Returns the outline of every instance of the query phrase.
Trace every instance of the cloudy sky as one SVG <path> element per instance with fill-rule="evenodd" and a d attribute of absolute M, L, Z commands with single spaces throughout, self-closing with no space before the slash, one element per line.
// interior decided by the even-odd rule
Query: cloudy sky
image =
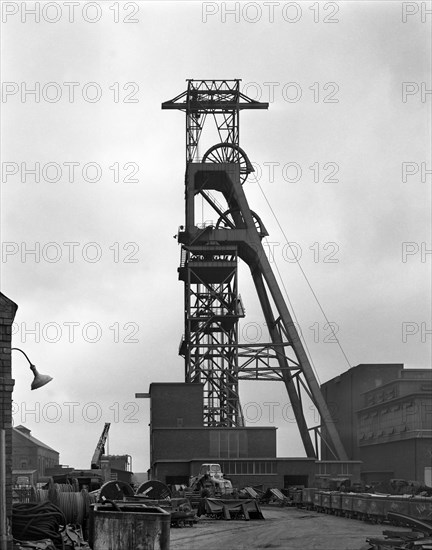
<path fill-rule="evenodd" d="M 104 422 L 111 422 L 109 453 L 132 455 L 135 472 L 149 468 L 148 401 L 135 399 L 135 392 L 147 392 L 151 381 L 183 381 L 183 360 L 176 354 L 183 329 L 183 288 L 177 277 L 180 248 L 173 236 L 184 220 L 184 113 L 161 110 L 160 104 L 186 90 L 186 79 L 241 78 L 243 91 L 252 98 L 270 102 L 269 111 L 244 111 L 240 118 L 240 143 L 257 169 L 244 187 L 253 210 L 261 216 L 270 234 L 267 243 L 307 345 L 321 383 L 360 363 L 404 363 L 406 367 L 430 367 L 430 220 L 430 110 L 431 103 L 430 34 L 431 16 L 423 11 L 430 3 L 396 2 L 113 2 L 98 2 L 2 3 L 2 247 L 1 290 L 19 305 L 12 344 L 23 349 L 42 372 L 50 373 L 55 381 L 34 393 L 24 357 L 13 355 L 15 425 L 25 424 L 36 436 L 60 452 L 61 463 L 87 468 Z M 288 401 L 282 385 L 255 382 L 241 385 L 242 405 L 255 404 L 250 424 L 277 425 L 279 457 L 304 455 L 295 426 L 281 414 Z M 240 267 L 240 290 L 247 313 L 240 330 L 244 341 L 266 340 L 265 328 L 247 268 Z M 341 347 L 332 341 L 331 333 L 307 282 L 336 330 Z M 307 281 L 290 253 L 286 239 L 296 245 Z"/>

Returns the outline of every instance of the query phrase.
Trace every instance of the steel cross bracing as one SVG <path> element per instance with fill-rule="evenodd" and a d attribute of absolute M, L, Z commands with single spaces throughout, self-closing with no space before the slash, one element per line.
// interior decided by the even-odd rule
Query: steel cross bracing
<path fill-rule="evenodd" d="M 190 382 L 202 382 L 204 386 L 204 424 L 208 426 L 223 426 L 232 427 L 244 424 L 239 406 L 237 364 L 238 320 L 244 314 L 237 288 L 237 247 L 204 246 L 184 246 L 182 250 L 183 255 L 179 271 L 180 277 L 185 283 L 185 333 L 180 352 L 185 358 L 185 381 Z"/>
<path fill-rule="evenodd" d="M 186 112 L 186 203 L 185 224 L 179 232 L 178 239 L 182 246 L 179 278 L 185 282 L 185 334 L 180 346 L 180 353 L 185 359 L 185 379 L 189 382 L 198 381 L 204 383 L 204 423 L 208 426 L 242 426 L 243 420 L 238 393 L 238 380 L 281 380 L 285 385 L 307 456 L 318 457 L 317 438 L 323 425 L 328 436 L 328 445 L 337 459 L 346 460 L 347 456 L 322 394 L 311 365 L 261 243 L 267 232 L 259 216 L 250 210 L 242 185 L 253 168 L 246 154 L 239 146 L 239 110 L 248 108 L 267 109 L 268 104 L 250 100 L 239 91 L 240 80 L 189 80 L 187 91 L 161 105 L 165 109 L 178 109 Z M 272 342 L 267 343 L 247 344 L 238 342 L 238 322 L 245 314 L 237 287 L 237 263 L 238 257 L 249 266 Z M 220 143 L 214 145 L 199 159 L 197 154 L 199 143 L 208 114 L 215 120 Z M 218 217 L 218 223 L 201 228 L 196 220 L 196 204 L 199 197 L 203 198 Z M 308 427 L 303 408 L 302 395 L 307 396 L 314 404 L 321 418 L 319 426 Z M 214 192 L 222 197 L 223 204 L 215 199 Z M 315 448 L 312 440 L 311 431 L 315 438 Z"/>
<path fill-rule="evenodd" d="M 162 104 L 162 109 L 174 109 L 186 111 L 186 163 L 198 161 L 198 144 L 208 115 L 214 120 L 220 143 L 228 143 L 235 146 L 239 146 L 239 111 L 243 109 L 258 109 L 267 108 L 268 104 L 261 103 L 253 100 L 241 93 L 239 80 L 195 80 L 189 79 L 187 90 L 173 99 Z"/>

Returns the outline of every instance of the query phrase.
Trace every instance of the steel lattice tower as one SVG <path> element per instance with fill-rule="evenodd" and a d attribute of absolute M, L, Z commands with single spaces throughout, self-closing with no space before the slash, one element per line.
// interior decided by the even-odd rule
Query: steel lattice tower
<path fill-rule="evenodd" d="M 253 168 L 246 154 L 239 146 L 239 111 L 245 109 L 267 109 L 269 104 L 252 100 L 240 92 L 240 80 L 188 80 L 187 90 L 173 99 L 162 104 L 162 108 L 181 110 L 186 113 L 186 127 L 185 224 L 178 233 L 178 241 L 182 244 L 179 277 L 185 283 L 185 332 L 180 345 L 180 353 L 185 359 L 185 381 L 204 383 L 204 425 L 234 427 L 243 425 L 238 389 L 239 380 L 280 380 L 285 384 L 307 456 L 318 457 L 318 438 L 324 425 L 328 439 L 326 443 L 338 460 L 346 460 L 347 456 L 331 417 L 310 363 L 263 248 L 262 239 L 268 235 L 260 217 L 250 210 L 243 187 L 248 175 Z M 269 343 L 244 344 L 238 342 L 238 322 L 245 314 L 237 286 L 237 264 L 239 258 L 249 266 L 271 339 Z M 201 197 L 207 202 L 218 217 L 216 225 L 201 225 L 197 223 L 196 200 Z M 212 144 L 199 159 L 199 146 L 207 118 L 214 121 L 213 129 L 219 142 Z M 308 428 L 303 409 L 302 392 L 310 398 L 321 417 L 321 424 Z M 216 192 L 223 197 L 224 206 L 217 201 L 212 192 Z M 312 441 L 311 430 L 315 432 L 315 448 Z"/>

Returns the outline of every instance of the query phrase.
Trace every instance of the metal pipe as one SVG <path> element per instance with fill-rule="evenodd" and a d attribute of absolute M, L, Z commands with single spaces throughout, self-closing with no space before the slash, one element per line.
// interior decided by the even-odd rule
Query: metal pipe
<path fill-rule="evenodd" d="M 7 550 L 8 539 L 7 528 L 6 494 L 6 431 L 2 428 L 0 431 L 0 550 Z"/>

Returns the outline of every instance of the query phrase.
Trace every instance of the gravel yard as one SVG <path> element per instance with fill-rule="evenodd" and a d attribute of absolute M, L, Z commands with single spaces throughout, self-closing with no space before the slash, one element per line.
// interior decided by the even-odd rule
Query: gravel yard
<path fill-rule="evenodd" d="M 283 508 L 269 507 L 261 507 L 266 520 L 256 520 L 252 521 L 236 520 L 227 521 L 207 519 L 203 515 L 193 528 L 171 528 L 171 550 L 239 550 L 262 549 L 301 550 L 359 550 L 363 547 L 367 547 L 366 536 L 381 536 L 384 529 L 390 529 L 397 530 L 397 528 L 384 525 L 376 525 L 365 522 L 288 507 Z"/>

